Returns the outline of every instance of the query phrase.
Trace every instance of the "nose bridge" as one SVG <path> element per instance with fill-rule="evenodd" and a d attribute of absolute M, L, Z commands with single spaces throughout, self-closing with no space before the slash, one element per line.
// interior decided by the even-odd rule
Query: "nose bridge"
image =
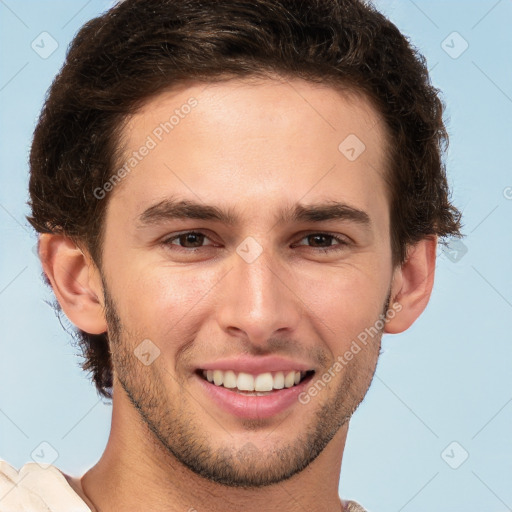
<path fill-rule="evenodd" d="M 228 276 L 227 290 L 219 314 L 219 320 L 223 329 L 241 331 L 254 343 L 264 342 L 278 330 L 294 330 L 300 318 L 297 301 L 293 299 L 293 294 L 282 282 L 285 278 L 283 269 L 270 249 L 263 250 L 261 246 L 255 244 L 253 240 L 248 240 L 246 244 L 242 243 L 237 249 L 237 254 L 233 255 L 233 267 Z"/>
<path fill-rule="evenodd" d="M 248 261 L 241 256 L 236 264 L 235 271 L 240 287 L 239 290 L 244 303 L 254 315 L 261 314 L 265 308 L 269 308 L 277 304 L 276 296 L 282 292 L 276 282 L 278 279 L 272 270 L 272 266 L 277 267 L 269 250 L 264 251 L 252 261 Z"/>

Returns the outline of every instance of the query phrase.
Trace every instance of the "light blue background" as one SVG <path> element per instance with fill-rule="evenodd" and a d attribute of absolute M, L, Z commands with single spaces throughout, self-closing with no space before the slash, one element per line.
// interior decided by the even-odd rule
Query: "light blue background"
<path fill-rule="evenodd" d="M 510 329 L 512 314 L 512 198 L 512 167 L 509 156 L 512 143 L 512 3 L 507 0 L 454 1 L 382 0 L 376 3 L 426 56 L 434 84 L 442 90 L 447 107 L 446 120 L 451 139 L 447 167 L 455 204 L 463 211 L 466 253 L 456 262 L 440 249 L 434 292 L 425 313 L 406 334 L 384 337 L 382 354 L 372 388 L 352 420 L 342 468 L 340 495 L 357 499 L 372 512 L 477 512 L 499 512 L 512 509 L 512 347 Z M 37 239 L 26 221 L 28 157 L 31 135 L 46 91 L 62 63 L 67 45 L 82 24 L 112 5 L 105 1 L 23 1 L 5 0 L 0 2 L 0 31 L 1 53 L 0 80 L 1 123 L 0 130 L 0 264 L 1 353 L 0 358 L 0 457 L 17 467 L 30 460 L 31 454 L 44 440 L 58 451 L 57 467 L 76 476 L 83 473 L 99 459 L 108 437 L 111 407 L 99 399 L 92 385 L 78 367 L 78 354 L 49 306 L 52 296 L 42 281 L 39 263 L 32 251 Z M 43 60 L 30 46 L 42 31 L 50 33 L 60 46 L 52 55 Z M 455 60 L 444 51 L 441 43 L 455 30 L 470 46 Z M 463 40 L 455 34 L 444 42 L 452 53 L 462 49 Z M 470 457 L 456 470 L 445 462 L 457 463 L 464 449 Z M 459 444 L 443 460 L 442 453 L 453 440 Z"/>

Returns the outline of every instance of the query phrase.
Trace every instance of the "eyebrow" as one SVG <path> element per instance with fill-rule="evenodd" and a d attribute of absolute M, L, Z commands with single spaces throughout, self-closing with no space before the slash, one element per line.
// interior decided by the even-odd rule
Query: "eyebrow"
<path fill-rule="evenodd" d="M 178 200 L 169 198 L 149 207 L 138 217 L 139 227 L 141 228 L 175 219 L 190 219 L 215 221 L 233 226 L 241 221 L 232 207 L 225 210 L 215 206 L 188 200 Z M 307 205 L 297 204 L 293 207 L 282 209 L 276 217 L 276 224 L 280 224 L 296 222 L 319 222 L 337 220 L 341 220 L 353 222 L 367 228 L 371 228 L 371 221 L 369 215 L 364 211 L 341 202 L 329 201 L 322 203 Z"/>

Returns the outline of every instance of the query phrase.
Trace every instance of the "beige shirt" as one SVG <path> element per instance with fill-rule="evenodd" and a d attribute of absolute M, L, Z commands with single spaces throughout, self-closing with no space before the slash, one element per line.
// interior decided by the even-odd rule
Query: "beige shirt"
<path fill-rule="evenodd" d="M 73 483 L 73 479 L 65 476 L 62 472 L 52 465 L 45 467 L 34 462 L 25 464 L 18 473 L 14 468 L 4 461 L 0 460 L 0 512 L 91 512 L 91 510 L 69 484 Z"/>
<path fill-rule="evenodd" d="M 353 501 L 343 501 L 345 508 L 344 512 L 368 512 L 362 506 L 357 503 Z"/>
<path fill-rule="evenodd" d="M 64 474 L 54 466 L 44 467 L 34 462 L 25 464 L 18 472 L 5 461 L 0 460 L 0 512 L 91 512 L 91 508 L 83 501 L 74 489 L 80 489 L 79 479 L 72 478 Z M 345 501 L 346 512 L 366 512 L 361 506 L 352 501 Z"/>

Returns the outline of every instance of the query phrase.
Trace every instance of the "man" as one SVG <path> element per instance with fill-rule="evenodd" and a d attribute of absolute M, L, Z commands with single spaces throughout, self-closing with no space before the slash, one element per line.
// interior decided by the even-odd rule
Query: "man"
<path fill-rule="evenodd" d="M 404 332 L 424 310 L 432 290 L 438 238 L 459 234 L 459 212 L 450 203 L 441 152 L 447 140 L 438 93 L 430 84 L 424 62 L 396 28 L 371 6 L 358 0 L 274 1 L 126 0 L 84 26 L 71 45 L 66 62 L 52 86 L 37 127 L 31 153 L 31 224 L 41 233 L 39 251 L 44 271 L 62 309 L 81 334 L 85 363 L 99 392 L 113 399 L 112 432 L 102 458 L 80 479 L 69 478 L 56 468 L 26 464 L 19 473 L 3 462 L 0 510 L 153 511 L 361 511 L 361 505 L 338 498 L 341 463 L 350 418 L 367 392 L 376 367 L 382 334 Z"/>

